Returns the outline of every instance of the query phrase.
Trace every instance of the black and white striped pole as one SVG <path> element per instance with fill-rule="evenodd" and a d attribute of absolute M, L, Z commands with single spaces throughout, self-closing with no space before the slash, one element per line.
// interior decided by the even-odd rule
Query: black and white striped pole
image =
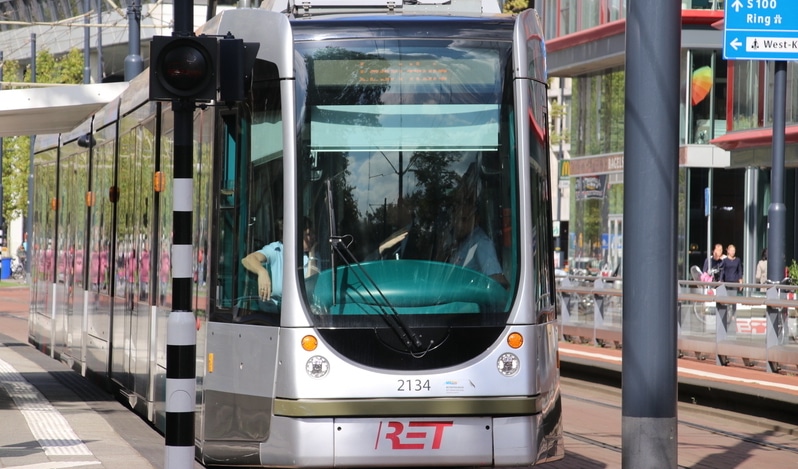
<path fill-rule="evenodd" d="M 166 414 L 165 433 L 165 469 L 194 469 L 194 459 L 196 380 L 196 323 L 191 304 L 192 276 L 193 176 L 193 122 L 194 100 L 176 97 L 172 101 L 174 116 L 173 234 L 171 258 L 172 276 L 172 310 L 167 321 L 166 393 L 165 410 Z M 193 2 L 189 0 L 174 0 L 174 37 L 193 37 Z"/>
<path fill-rule="evenodd" d="M 195 376 L 196 344 L 196 332 L 194 314 L 190 311 L 171 311 L 167 322 L 166 393 L 165 411 L 166 415 L 165 434 L 165 469 L 194 469 L 194 431 L 196 383 Z"/>

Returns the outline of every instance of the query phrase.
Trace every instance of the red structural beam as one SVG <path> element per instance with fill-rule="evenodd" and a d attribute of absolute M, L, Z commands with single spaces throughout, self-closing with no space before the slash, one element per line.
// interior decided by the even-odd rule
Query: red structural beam
<path fill-rule="evenodd" d="M 728 151 L 772 146 L 772 128 L 758 128 L 755 129 L 731 132 L 717 138 L 713 139 L 710 143 Z M 794 125 L 787 125 L 785 132 L 785 144 L 794 144 L 798 143 L 798 124 Z"/>
<path fill-rule="evenodd" d="M 625 19 L 618 20 L 548 40 L 546 42 L 546 48 L 548 53 L 555 52 L 602 39 L 625 33 L 626 23 Z M 711 26 L 724 18 L 724 12 L 721 10 L 682 10 L 681 18 L 682 20 L 682 25 L 706 25 Z"/>

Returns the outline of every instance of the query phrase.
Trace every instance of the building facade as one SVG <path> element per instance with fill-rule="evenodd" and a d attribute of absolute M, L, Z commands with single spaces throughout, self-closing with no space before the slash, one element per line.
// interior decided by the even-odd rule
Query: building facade
<path fill-rule="evenodd" d="M 690 265 L 701 266 L 714 244 L 735 245 L 743 262 L 746 282 L 753 282 L 754 269 L 767 242 L 767 215 L 770 198 L 771 143 L 773 111 L 773 62 L 760 61 L 728 61 L 723 58 L 722 1 L 682 1 L 680 128 L 678 215 L 678 273 L 687 280 Z M 624 176 L 624 160 L 635 156 L 624 154 L 625 17 L 628 0 L 541 0 L 537 6 L 545 25 L 550 83 L 567 76 L 571 81 L 567 137 L 570 144 L 567 160 L 569 193 L 568 234 L 558 241 L 566 247 L 568 263 L 592 261 L 592 270 L 606 264 L 612 271 L 623 259 L 623 190 Z M 786 171 L 785 199 L 788 213 L 785 253 L 788 265 L 798 254 L 795 238 L 796 179 L 798 164 L 798 82 L 794 78 L 795 66 L 788 65 Z"/>

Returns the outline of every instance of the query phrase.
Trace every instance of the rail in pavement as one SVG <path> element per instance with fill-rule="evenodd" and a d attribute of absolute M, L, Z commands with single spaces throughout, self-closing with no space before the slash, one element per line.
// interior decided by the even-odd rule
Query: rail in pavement
<path fill-rule="evenodd" d="M 735 365 L 720 367 L 709 361 L 692 358 L 677 358 L 677 376 L 680 400 L 704 406 L 718 408 L 783 422 L 798 427 L 798 377 L 790 375 L 766 372 L 748 367 Z M 618 349 L 597 347 L 590 345 L 561 342 L 559 347 L 561 367 L 563 376 L 588 374 L 608 384 L 620 385 L 622 368 L 622 350 Z M 784 427 L 776 430 L 784 431 Z"/>

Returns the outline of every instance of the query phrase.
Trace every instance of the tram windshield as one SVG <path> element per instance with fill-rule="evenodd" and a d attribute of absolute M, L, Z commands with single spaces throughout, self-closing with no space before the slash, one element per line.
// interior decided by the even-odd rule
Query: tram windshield
<path fill-rule="evenodd" d="M 314 44 L 299 48 L 305 63 L 306 94 L 300 97 L 299 209 L 314 242 L 303 261 L 306 266 L 305 299 L 317 326 L 379 327 L 388 323 L 405 342 L 414 343 L 417 327 L 503 324 L 509 311 L 517 276 L 518 248 L 514 243 L 515 184 L 509 70 L 510 44 L 503 43 L 448 41 L 381 41 L 375 50 L 374 41 Z"/>

